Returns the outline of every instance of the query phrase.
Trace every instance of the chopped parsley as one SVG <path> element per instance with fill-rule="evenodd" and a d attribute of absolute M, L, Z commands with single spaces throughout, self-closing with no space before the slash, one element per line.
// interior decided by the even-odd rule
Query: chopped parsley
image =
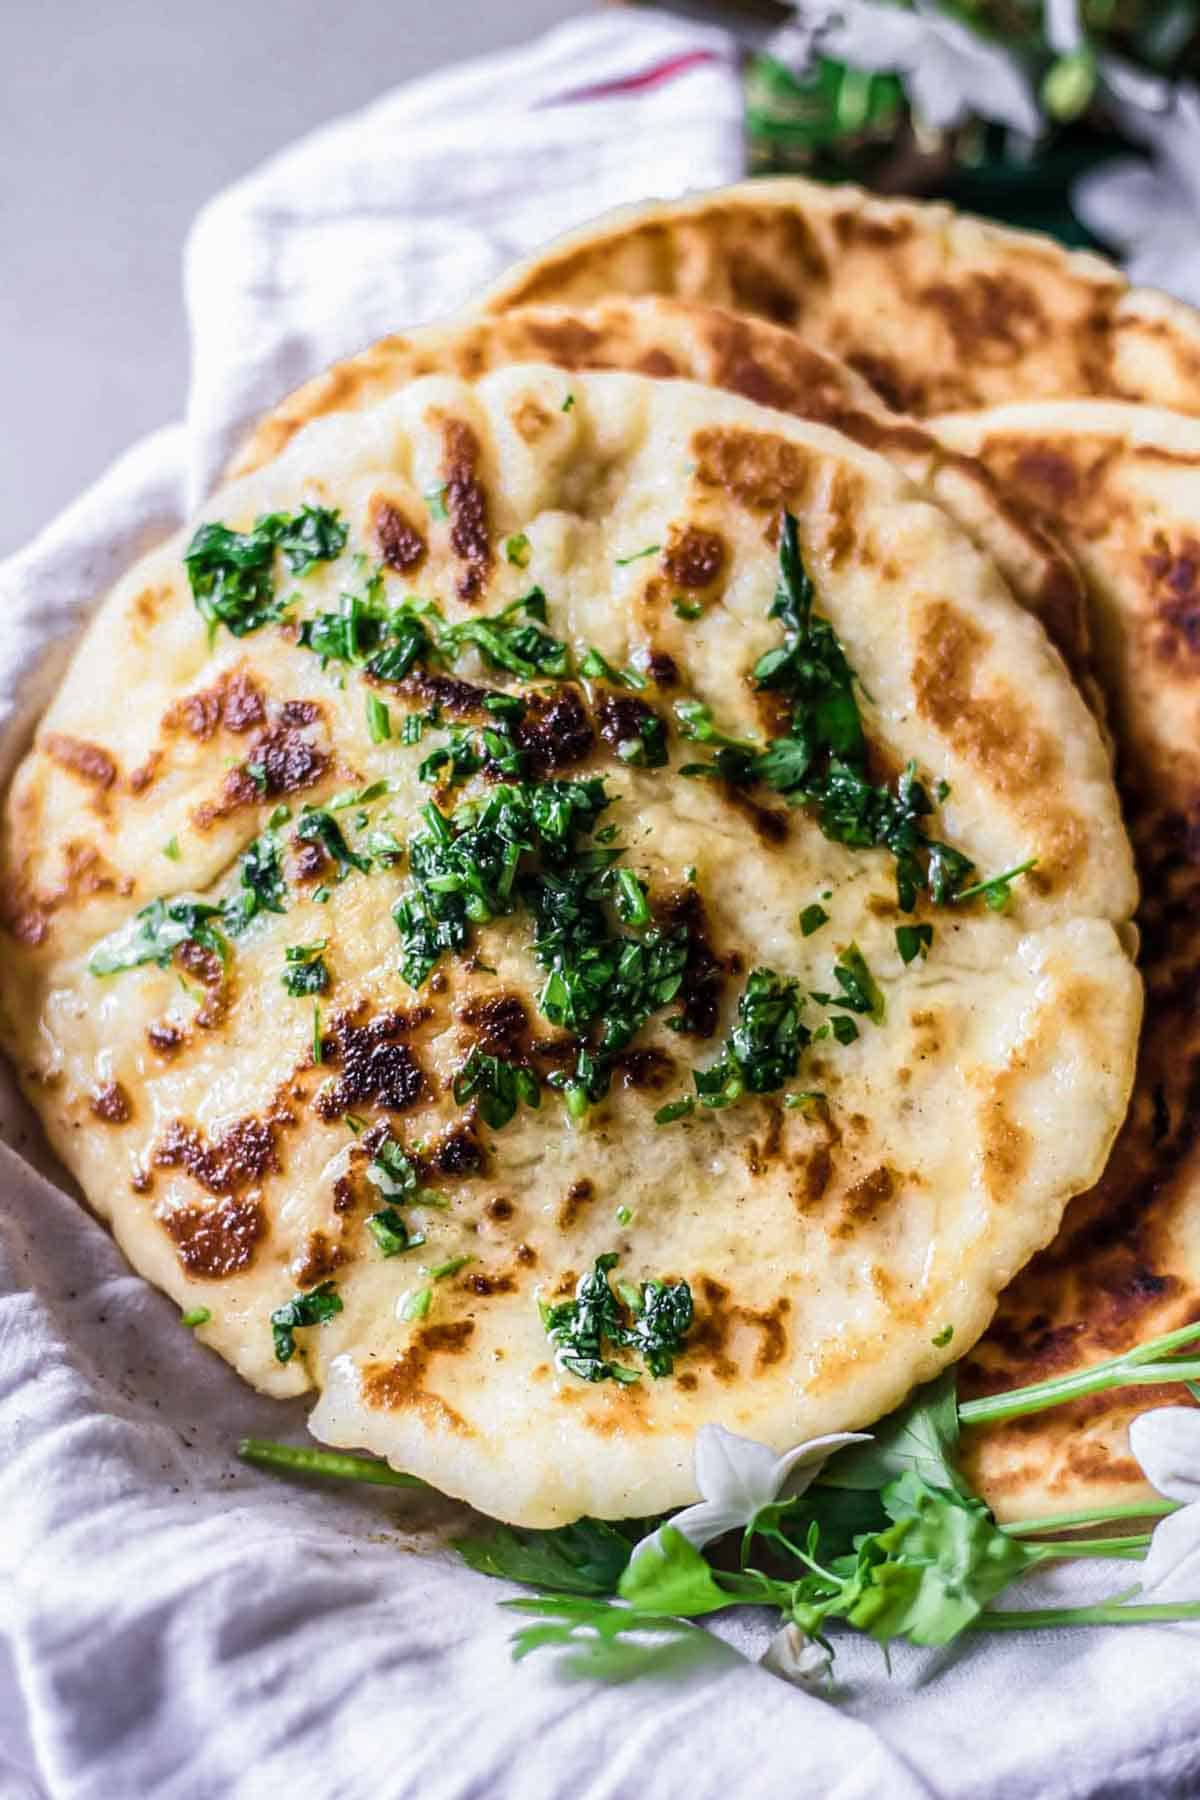
<path fill-rule="evenodd" d="M 321 1065 L 324 1060 L 324 1045 L 322 1033 L 322 1022 L 320 1005 L 314 1000 L 313 1009 L 312 1038 L 312 1060 L 315 1065 Z"/>
<path fill-rule="evenodd" d="M 675 703 L 683 736 L 715 746 L 713 760 L 683 766 L 682 775 L 721 778 L 738 786 L 761 781 L 795 804 L 809 807 L 826 838 L 853 848 L 883 847 L 895 857 L 898 901 L 902 910 L 912 912 L 919 892 L 928 891 L 935 904 L 948 904 L 978 895 L 999 906 L 1007 902 L 1008 884 L 1031 863 L 985 882 L 969 885 L 975 866 L 965 854 L 927 834 L 922 823 L 934 811 L 934 803 L 911 762 L 893 786 L 871 782 L 867 770 L 867 744 L 855 693 L 856 678 L 831 624 L 813 611 L 814 587 L 803 562 L 795 517 L 785 512 L 781 531 L 779 581 L 769 615 L 783 624 L 784 644 L 760 657 L 751 674 L 757 688 L 782 694 L 793 708 L 789 730 L 764 746 L 727 737 L 714 727 L 710 709 L 695 701 Z M 944 783 L 935 792 L 943 799 Z"/>
<path fill-rule="evenodd" d="M 448 518 L 448 510 L 445 497 L 448 490 L 448 484 L 443 483 L 426 490 L 423 496 L 431 519 L 439 522 L 444 521 Z"/>
<path fill-rule="evenodd" d="M 388 740 L 392 737 L 390 712 L 387 704 L 379 699 L 374 693 L 368 692 L 366 699 L 366 715 L 369 734 L 372 742 L 378 744 Z"/>
<path fill-rule="evenodd" d="M 578 673 L 586 678 L 603 680 L 615 685 L 642 692 L 648 685 L 647 678 L 634 669 L 618 670 L 593 646 L 587 649 L 578 664 Z"/>
<path fill-rule="evenodd" d="M 334 1283 L 329 1281 L 306 1293 L 298 1293 L 289 1301 L 272 1312 L 270 1316 L 276 1360 L 282 1364 L 288 1363 L 296 1352 L 295 1331 L 328 1321 L 343 1310 L 343 1302 L 336 1292 Z"/>
<path fill-rule="evenodd" d="M 531 1069 L 482 1052 L 475 1046 L 471 1050 L 466 1061 L 454 1078 L 452 1092 L 457 1104 L 464 1105 L 473 1098 L 485 1123 L 493 1130 L 500 1130 L 512 1120 L 522 1102 L 534 1110 L 540 1107 L 541 1094 L 537 1076 Z"/>
<path fill-rule="evenodd" d="M 213 632 L 222 623 L 239 638 L 280 617 L 284 609 L 276 595 L 274 573 L 276 551 L 281 551 L 290 573 L 303 576 L 316 562 L 334 560 L 345 548 L 348 532 L 337 511 L 304 506 L 298 514 L 279 513 L 261 516 L 250 533 L 237 533 L 219 522 L 200 525 L 183 555 L 195 604 Z"/>
<path fill-rule="evenodd" d="M 623 567 L 653 555 L 661 549 L 661 544 L 654 543 L 625 557 L 614 558 L 617 567 Z"/>
<path fill-rule="evenodd" d="M 467 645 L 474 646 L 487 664 L 526 679 L 566 677 L 571 671 L 571 655 L 566 643 L 540 628 L 547 616 L 545 594 L 537 587 L 489 618 L 469 618 L 441 630 L 436 648 L 441 656 L 452 663 Z"/>
<path fill-rule="evenodd" d="M 409 1291 L 403 1296 L 399 1309 L 399 1318 L 405 1322 L 416 1322 L 426 1317 L 429 1313 L 433 1297 L 431 1288 L 426 1286 L 419 1289 Z"/>
<path fill-rule="evenodd" d="M 621 1299 L 613 1290 L 607 1277 L 619 1260 L 614 1251 L 596 1257 L 593 1270 L 579 1279 L 574 1299 L 540 1308 L 544 1328 L 555 1349 L 557 1367 L 594 1384 L 611 1378 L 626 1385 L 639 1379 L 639 1371 L 613 1359 L 605 1350 L 637 1349 L 654 1377 L 670 1375 L 694 1318 L 692 1290 L 686 1282 L 644 1282 L 640 1293 L 623 1287 Z"/>
<path fill-rule="evenodd" d="M 812 903 L 803 909 L 800 915 L 800 925 L 802 936 L 806 938 L 812 935 L 828 921 L 829 915 L 825 908 L 817 903 Z"/>
<path fill-rule="evenodd" d="M 560 410 L 564 413 L 568 412 L 573 409 L 575 402 L 575 397 L 573 393 L 568 393 L 563 402 Z"/>
<path fill-rule="evenodd" d="M 947 1323 L 941 1329 L 930 1341 L 933 1346 L 940 1348 L 945 1347 L 952 1341 L 954 1334 L 954 1324 Z"/>
<path fill-rule="evenodd" d="M 281 914 L 286 910 L 286 891 L 278 841 L 272 832 L 267 831 L 252 841 L 238 862 L 239 885 L 222 907 L 224 925 L 232 937 L 240 936 L 259 913 L 266 912 Z"/>
<path fill-rule="evenodd" d="M 221 906 L 183 899 L 168 901 L 158 898 L 139 910 L 130 921 L 101 940 L 89 957 L 88 968 L 93 975 L 104 976 L 153 962 L 163 969 L 168 966 L 176 949 L 188 942 L 216 955 L 224 962 L 228 955 L 228 946 L 222 933 L 223 913 Z"/>
<path fill-rule="evenodd" d="M 1000 874 L 958 891 L 953 897 L 956 902 L 982 896 L 990 910 L 1005 911 L 1011 897 L 1011 885 L 1013 881 L 1036 866 L 1037 858 L 1029 858 L 1024 862 Z"/>
<path fill-rule="evenodd" d="M 744 1092 L 769 1093 L 785 1085 L 797 1072 L 800 1053 L 810 1043 L 812 1035 L 799 1017 L 805 1003 L 797 981 L 777 975 L 772 969 L 753 969 L 738 1003 L 737 1016 L 720 1061 L 708 1069 L 692 1072 L 700 1103 L 707 1108 L 723 1108 L 740 1099 Z"/>
<path fill-rule="evenodd" d="M 527 567 L 531 556 L 531 547 L 529 537 L 523 533 L 515 533 L 505 539 L 503 549 L 505 559 L 510 565 L 523 569 Z"/>
<path fill-rule="evenodd" d="M 694 1096 L 688 1095 L 660 1107 L 654 1114 L 654 1123 L 659 1126 L 670 1124 L 691 1116 L 695 1109 L 696 1103 Z"/>
<path fill-rule="evenodd" d="M 337 880 L 342 880 L 352 869 L 369 874 L 371 867 L 370 860 L 350 849 L 337 822 L 327 809 L 305 808 L 297 825 L 296 836 L 305 841 L 319 843 L 335 863 L 338 870 Z"/>
<path fill-rule="evenodd" d="M 877 1024 L 882 1022 L 885 1012 L 884 996 L 876 983 L 860 950 L 853 943 L 840 953 L 834 968 L 834 977 L 843 992 L 833 998 L 832 1003 L 855 1013 L 868 1016 Z"/>
<path fill-rule="evenodd" d="M 184 1312 L 180 1315 L 180 1323 L 190 1329 L 198 1328 L 210 1322 L 212 1318 L 211 1309 L 201 1306 Z"/>
<path fill-rule="evenodd" d="M 922 959 L 927 955 L 933 939 L 933 925 L 927 922 L 913 925 L 903 925 L 896 928 L 895 937 L 897 949 L 902 961 L 906 965 L 911 964 L 919 955 Z"/>
<path fill-rule="evenodd" d="M 298 945 L 285 948 L 285 968 L 281 979 L 286 990 L 293 998 L 324 993 L 328 989 L 330 977 L 323 955 L 328 940 L 321 939 L 310 945 Z"/>
<path fill-rule="evenodd" d="M 173 835 L 162 847 L 162 854 L 170 860 L 179 861 L 181 856 L 181 852 L 177 837 Z"/>
<path fill-rule="evenodd" d="M 429 1273 L 433 1280 L 443 1280 L 451 1277 L 476 1259 L 471 1254 L 464 1254 L 447 1260 L 430 1268 Z"/>
<path fill-rule="evenodd" d="M 678 618 L 686 622 L 694 622 L 702 617 L 705 609 L 700 602 L 686 599 L 677 595 L 672 598 L 671 604 L 673 611 Z"/>
<path fill-rule="evenodd" d="M 386 1259 L 421 1246 L 425 1241 L 424 1235 L 410 1233 L 407 1223 L 395 1207 L 387 1206 L 370 1215 L 366 1221 L 366 1227 L 377 1247 Z"/>

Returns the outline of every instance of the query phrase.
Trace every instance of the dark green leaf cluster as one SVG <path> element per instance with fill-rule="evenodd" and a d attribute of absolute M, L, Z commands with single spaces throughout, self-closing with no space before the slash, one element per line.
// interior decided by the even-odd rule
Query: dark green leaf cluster
<path fill-rule="evenodd" d="M 200 525 L 185 551 L 184 560 L 196 606 L 213 630 L 222 623 L 236 636 L 243 636 L 280 617 L 283 607 L 276 595 L 274 572 L 276 552 L 281 550 L 290 573 L 303 576 L 316 562 L 334 560 L 346 546 L 347 528 L 336 511 L 305 506 L 296 514 L 279 513 L 260 517 L 250 533 L 237 533 L 219 522 Z"/>
<path fill-rule="evenodd" d="M 490 618 L 468 619 L 442 629 L 437 647 L 442 657 L 452 663 L 467 645 L 474 646 L 488 665 L 528 680 L 540 678 L 563 678 L 571 673 L 572 661 L 567 644 L 539 628 L 547 618 L 545 594 L 537 587 Z M 519 622 L 523 614 L 526 622 Z"/>
<path fill-rule="evenodd" d="M 283 914 L 286 910 L 287 889 L 284 878 L 278 841 L 273 832 L 266 831 L 254 840 L 240 858 L 238 866 L 239 884 L 223 905 L 224 923 L 230 936 L 239 937 L 260 912 Z"/>
<path fill-rule="evenodd" d="M 737 1017 L 720 1061 L 708 1069 L 694 1071 L 693 1077 L 702 1106 L 715 1109 L 730 1105 L 747 1092 L 766 1093 L 775 1091 L 796 1075 L 801 1052 L 811 1040 L 811 1033 L 799 1018 L 804 1002 L 797 981 L 777 975 L 772 969 L 753 969 L 738 1003 Z"/>
<path fill-rule="evenodd" d="M 532 1069 L 483 1052 L 475 1045 L 453 1080 L 453 1096 L 457 1104 L 464 1105 L 474 1098 L 484 1123 L 498 1131 L 510 1122 L 522 1102 L 534 1109 L 540 1108 L 541 1094 L 537 1077 Z"/>
<path fill-rule="evenodd" d="M 714 727 L 710 710 L 696 702 L 678 702 L 676 710 L 684 736 L 716 747 L 712 762 L 685 765 L 683 775 L 718 777 L 739 786 L 762 781 L 793 803 L 809 807 L 826 838 L 853 848 L 887 848 L 895 858 L 898 901 L 903 911 L 913 911 L 920 892 L 927 891 L 936 904 L 947 904 L 979 894 L 1003 904 L 1008 896 L 1006 882 L 1029 866 L 968 888 L 974 865 L 963 853 L 927 834 L 923 824 L 935 807 L 911 763 L 893 786 L 872 782 L 867 769 L 867 745 L 854 689 L 856 678 L 831 624 L 813 612 L 814 590 L 801 555 L 796 520 L 785 512 L 781 534 L 779 583 L 769 615 L 782 621 L 786 642 L 760 658 L 751 675 L 758 688 L 782 694 L 793 708 L 789 730 L 765 746 L 727 737 Z"/>
<path fill-rule="evenodd" d="M 610 1522 L 585 1518 L 559 1529 L 543 1531 L 499 1527 L 487 1538 L 457 1540 L 454 1546 L 466 1563 L 478 1572 L 559 1593 L 596 1596 L 612 1594 L 627 1565 L 637 1538 L 643 1534 L 644 1524 L 636 1521 Z"/>
<path fill-rule="evenodd" d="M 285 950 L 285 967 L 282 978 L 285 989 L 293 998 L 325 993 L 329 985 L 330 975 L 323 955 L 325 940 L 311 945 L 288 946 Z"/>
<path fill-rule="evenodd" d="M 311 1291 L 294 1295 L 292 1299 L 272 1312 L 270 1316 L 276 1360 L 284 1364 L 291 1360 L 296 1348 L 294 1333 L 297 1330 L 325 1322 L 342 1311 L 343 1302 L 336 1292 L 334 1282 L 326 1282 Z"/>
<path fill-rule="evenodd" d="M 542 1308 L 543 1324 L 556 1352 L 558 1366 L 593 1384 L 610 1378 L 626 1385 L 640 1378 L 638 1371 L 612 1359 L 605 1350 L 636 1349 L 655 1378 L 670 1375 L 694 1318 L 691 1290 L 687 1282 L 665 1283 L 653 1281 L 642 1284 L 640 1295 L 630 1287 L 619 1299 L 607 1276 L 619 1258 L 611 1251 L 596 1258 L 592 1271 L 580 1278 L 574 1299 Z"/>
<path fill-rule="evenodd" d="M 425 827 L 412 838 L 409 848 L 412 887 L 392 908 L 404 945 L 401 969 L 410 986 L 421 987 L 444 952 L 460 950 L 468 943 L 473 927 L 513 911 L 517 901 L 516 883 L 521 861 L 539 855 L 549 867 L 567 863 L 576 853 L 579 836 L 590 833 L 609 800 L 601 779 L 575 782 L 550 781 L 536 784 L 497 784 L 483 800 L 464 803 L 449 817 L 431 803 L 421 811 Z"/>
<path fill-rule="evenodd" d="M 519 696 L 496 693 L 485 696 L 483 707 L 491 716 L 491 723 L 476 731 L 463 727 L 450 727 L 447 743 L 431 752 L 419 765 L 418 776 L 422 782 L 435 782 L 442 787 L 454 787 L 482 769 L 497 777 L 512 781 L 521 779 L 525 772 L 525 755 L 512 733 L 527 709 L 525 703 Z"/>

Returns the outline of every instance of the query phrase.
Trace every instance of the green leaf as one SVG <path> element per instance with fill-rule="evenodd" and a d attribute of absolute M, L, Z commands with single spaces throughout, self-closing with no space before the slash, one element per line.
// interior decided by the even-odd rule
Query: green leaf
<path fill-rule="evenodd" d="M 410 1234 L 406 1221 L 395 1207 L 387 1206 L 369 1216 L 366 1221 L 366 1227 L 377 1247 L 385 1258 L 390 1258 L 422 1245 L 425 1241 L 423 1234 Z"/>
<path fill-rule="evenodd" d="M 586 1518 L 547 1532 L 498 1526 L 488 1537 L 456 1539 L 453 1546 L 472 1569 L 484 1574 L 559 1593 L 596 1596 L 613 1594 L 630 1558 L 636 1538 L 627 1535 L 630 1527 Z"/>
<path fill-rule="evenodd" d="M 296 1330 L 325 1322 L 343 1310 L 343 1302 L 336 1292 L 334 1283 L 330 1280 L 312 1290 L 294 1295 L 292 1299 L 273 1311 L 270 1316 L 276 1360 L 283 1364 L 290 1361 L 296 1349 L 294 1334 Z"/>
<path fill-rule="evenodd" d="M 834 970 L 834 976 L 843 993 L 834 1002 L 853 1012 L 868 1016 L 877 1024 L 882 1023 L 885 1013 L 884 996 L 876 983 L 858 946 L 852 943 L 838 957 Z"/>
<path fill-rule="evenodd" d="M 1043 1553 L 1001 1532 L 983 1503 L 933 1489 L 911 1472 L 884 1489 L 884 1505 L 895 1523 L 873 1541 L 877 1549 L 890 1557 L 873 1569 L 870 1584 L 846 1616 L 850 1623 L 882 1641 L 901 1635 L 917 1645 L 936 1646 L 948 1643 L 976 1620 L 987 1604 L 1013 1580 L 1043 1558 Z"/>
<path fill-rule="evenodd" d="M 816 902 L 804 908 L 800 915 L 800 924 L 802 936 L 806 938 L 810 936 L 818 930 L 828 921 L 829 915 L 825 908 Z"/>
<path fill-rule="evenodd" d="M 903 925 L 896 928 L 895 937 L 898 952 L 904 965 L 910 965 L 918 956 L 925 957 L 933 941 L 933 925 L 927 922 L 913 925 Z"/>
<path fill-rule="evenodd" d="M 163 968 L 168 966 L 176 949 L 184 943 L 192 942 L 226 960 L 229 950 L 216 921 L 223 920 L 222 908 L 199 901 L 155 899 L 137 912 L 132 919 L 100 941 L 89 958 L 88 969 L 95 976 L 106 976 L 152 962 Z"/>
<path fill-rule="evenodd" d="M 195 604 L 213 631 L 222 623 L 239 638 L 282 616 L 284 607 L 275 594 L 274 563 L 277 548 L 282 550 L 290 572 L 303 575 L 315 562 L 335 559 L 346 545 L 347 530 L 338 513 L 306 506 L 296 516 L 282 513 L 260 517 L 250 533 L 238 533 L 219 523 L 205 523 L 196 530 L 183 556 Z"/>
<path fill-rule="evenodd" d="M 372 742 L 378 744 L 391 738 L 391 720 L 388 706 L 373 693 L 368 692 L 366 699 L 366 714 L 369 734 Z"/>
<path fill-rule="evenodd" d="M 897 1477 L 912 1471 L 931 1485 L 962 1493 L 968 1491 L 956 1467 L 959 1431 L 955 1373 L 953 1368 L 916 1390 L 906 1404 L 872 1427 L 872 1442 L 844 1448 L 825 1465 L 820 1477 L 822 1484 L 839 1487 L 880 1490 Z"/>
<path fill-rule="evenodd" d="M 618 1587 L 619 1596 L 637 1610 L 679 1617 L 694 1617 L 726 1608 L 731 1604 L 731 1596 L 718 1586 L 711 1569 L 700 1553 L 673 1527 L 666 1524 L 642 1546 L 621 1577 Z"/>

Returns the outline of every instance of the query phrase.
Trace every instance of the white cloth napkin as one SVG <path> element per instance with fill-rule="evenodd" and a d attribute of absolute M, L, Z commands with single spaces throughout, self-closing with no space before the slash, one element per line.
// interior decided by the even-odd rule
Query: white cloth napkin
<path fill-rule="evenodd" d="M 1200 1790 L 1200 1637 L 1184 1628 L 994 1638 L 949 1654 L 895 1653 L 891 1678 L 870 1644 L 841 1645 L 836 1706 L 803 1694 L 751 1665 L 769 1640 L 768 1622 L 738 1626 L 628 1683 L 581 1682 L 544 1654 L 512 1667 L 502 1589 L 428 1544 L 456 1512 L 429 1496 L 284 1484 L 239 1466 L 231 1451 L 243 1433 L 302 1440 L 304 1407 L 260 1400 L 180 1327 L 175 1308 L 136 1277 L 73 1197 L 5 1074 L 0 1102 L 0 1794 L 19 1800 L 267 1800 L 509 1800 L 726 1800 L 732 1794 L 997 1800 L 1192 1795 Z M 521 51 L 424 81 L 302 143 L 205 210 L 189 250 L 187 275 L 196 360 L 188 423 L 142 443 L 0 575 L 0 775 L 8 770 L 79 623 L 119 570 L 183 519 L 186 490 L 203 497 L 246 421 L 300 379 L 380 333 L 452 308 L 514 253 L 614 202 L 732 179 L 741 171 L 740 100 L 727 42 L 718 32 L 612 11 L 583 19 Z M 1075 1568 L 1044 1584 L 1080 1600 L 1126 1585 L 1128 1569 Z"/>

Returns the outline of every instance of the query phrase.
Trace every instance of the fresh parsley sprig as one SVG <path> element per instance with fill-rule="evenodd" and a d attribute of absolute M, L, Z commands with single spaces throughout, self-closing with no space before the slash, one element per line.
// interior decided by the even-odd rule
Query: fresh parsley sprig
<path fill-rule="evenodd" d="M 235 636 L 242 637 L 281 617 L 285 607 L 275 592 L 275 554 L 280 551 L 291 574 L 302 576 L 317 562 L 334 560 L 345 547 L 349 530 L 336 510 L 305 506 L 297 514 L 278 513 L 259 517 L 250 533 L 239 533 L 216 521 L 199 526 L 183 556 L 195 604 L 213 632 L 223 623 Z"/>

